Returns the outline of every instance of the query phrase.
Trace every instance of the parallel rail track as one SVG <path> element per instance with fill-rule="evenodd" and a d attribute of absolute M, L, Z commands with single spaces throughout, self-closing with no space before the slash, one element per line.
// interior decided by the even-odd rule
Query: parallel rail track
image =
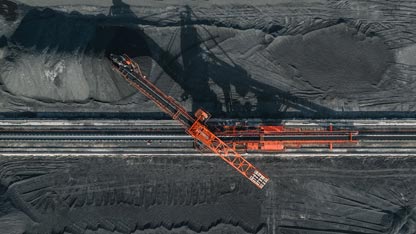
<path fill-rule="evenodd" d="M 100 141 L 123 140 L 130 141 L 134 140 L 141 141 L 149 140 L 174 141 L 193 141 L 192 137 L 177 129 L 170 131 L 165 130 L 161 131 L 157 130 L 152 131 L 142 130 L 132 130 L 128 129 L 116 130 L 113 129 L 91 130 L 71 130 L 67 129 L 63 130 L 0 130 L 0 140 L 44 140 L 48 141 L 63 140 L 92 141 Z M 390 141 L 394 142 L 399 141 L 416 141 L 416 131 L 365 131 L 353 136 L 353 140 L 364 141 Z M 349 136 L 341 135 L 316 135 L 281 134 L 266 136 L 264 140 L 340 140 Z M 223 136 L 222 139 L 227 141 L 230 140 L 256 140 L 257 136 Z"/>

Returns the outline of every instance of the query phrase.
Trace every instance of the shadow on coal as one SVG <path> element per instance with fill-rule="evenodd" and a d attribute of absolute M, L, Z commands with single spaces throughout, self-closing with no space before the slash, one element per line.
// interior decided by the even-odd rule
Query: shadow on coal
<path fill-rule="evenodd" d="M 223 49 L 224 56 L 229 58 L 228 63 L 218 58 L 208 50 L 202 49 L 205 42 L 198 34 L 198 28 L 210 32 L 204 28 L 205 21 L 197 18 L 190 7 L 184 7 L 180 14 L 180 21 L 168 23 L 162 26 L 177 26 L 180 30 L 180 40 L 182 65 L 178 60 L 167 48 L 163 48 L 142 30 L 138 25 L 148 25 L 161 26 L 158 24 L 135 15 L 129 5 L 119 0 L 113 0 L 113 5 L 107 15 L 89 16 L 83 15 L 78 12 L 72 12 L 68 14 L 54 11 L 50 9 L 41 10 L 37 9 L 30 10 L 8 42 L 24 48 L 34 48 L 40 52 L 49 51 L 55 51 L 65 53 L 75 53 L 79 51 L 99 57 L 104 57 L 111 53 L 127 53 L 130 57 L 147 56 L 152 57 L 172 79 L 180 85 L 185 92 L 177 99 L 182 100 L 193 99 L 192 112 L 201 107 L 212 113 L 214 117 L 221 118 L 365 118 L 388 118 L 415 117 L 414 112 L 338 112 L 324 106 L 318 105 L 279 89 L 254 80 L 244 68 L 235 64 Z M 96 117 L 139 118 L 145 118 L 150 117 L 136 113 L 79 113 L 73 113 L 70 118 Z M 47 118 L 62 117 L 57 113 L 13 113 L 9 112 L 0 114 L 4 118 L 29 117 L 34 116 Z M 240 96 L 244 96 L 250 93 L 254 94 L 256 106 L 248 102 L 241 103 L 233 98 L 234 91 Z M 213 84 L 220 88 L 221 99 L 218 94 L 211 89 Z M 221 50 L 221 45 L 212 37 L 211 41 Z M 287 111 L 289 107 L 297 111 Z"/>

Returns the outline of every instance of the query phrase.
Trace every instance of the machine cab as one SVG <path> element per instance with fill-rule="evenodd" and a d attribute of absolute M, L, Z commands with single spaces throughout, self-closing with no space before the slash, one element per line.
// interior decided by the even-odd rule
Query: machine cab
<path fill-rule="evenodd" d="M 198 109 L 195 113 L 195 116 L 200 122 L 205 123 L 211 116 L 211 114 L 202 109 Z"/>

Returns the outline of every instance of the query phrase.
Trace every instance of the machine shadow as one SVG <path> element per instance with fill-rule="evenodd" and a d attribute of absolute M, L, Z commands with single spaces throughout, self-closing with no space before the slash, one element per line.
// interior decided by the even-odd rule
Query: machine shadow
<path fill-rule="evenodd" d="M 78 12 L 64 13 L 48 9 L 43 10 L 33 9 L 26 15 L 15 32 L 10 38 L 10 42 L 23 48 L 34 48 L 38 51 L 52 50 L 64 53 L 73 53 L 80 50 L 98 57 L 104 57 L 112 53 L 120 54 L 127 53 L 130 57 L 149 56 L 162 68 L 165 73 L 181 86 L 184 92 L 180 97 L 175 97 L 180 100 L 192 98 L 192 112 L 201 107 L 205 109 L 217 118 L 257 118 L 268 119 L 303 118 L 407 118 L 416 116 L 414 112 L 367 112 L 359 111 L 355 112 L 335 111 L 326 107 L 295 96 L 286 91 L 255 80 L 250 75 L 245 69 L 230 59 L 226 62 L 216 56 L 206 44 L 208 40 L 201 38 L 198 29 L 210 34 L 203 26 L 196 26 L 201 20 L 195 18 L 190 7 L 186 7 L 180 13 L 180 22 L 169 25 L 180 29 L 180 56 L 172 54 L 169 48 L 163 48 L 138 25 L 158 25 L 154 22 L 146 20 L 144 16 L 137 16 L 131 9 L 129 5 L 120 0 L 114 0 L 108 15 L 89 16 L 83 15 Z M 47 29 L 60 27 L 60 29 L 72 24 L 77 24 L 80 32 L 74 36 L 74 32 L 62 30 L 58 35 L 49 33 Z M 146 117 L 139 112 L 127 113 L 108 113 L 108 117 L 131 118 Z M 78 112 L 68 118 L 99 117 L 105 118 L 105 112 L 87 113 Z M 22 116 L 54 116 L 54 111 L 34 114 L 21 113 Z M 20 114 L 2 112 L 0 116 L 4 118 L 13 118 Z M 213 36 L 209 42 L 215 47 L 222 49 Z M 237 97 L 253 96 L 252 100 Z M 224 56 L 229 58 L 225 51 L 221 50 Z M 32 34 L 32 39 L 26 36 Z M 68 39 L 71 34 L 73 39 Z M 36 25 L 33 19 L 37 19 Z"/>
<path fill-rule="evenodd" d="M 179 84 L 185 92 L 180 96 L 180 100 L 192 99 L 192 112 L 202 107 L 217 117 L 246 118 L 261 118 L 316 117 L 321 114 L 334 112 L 332 110 L 293 96 L 288 93 L 252 79 L 248 72 L 230 59 L 231 65 L 216 57 L 206 45 L 207 40 L 200 37 L 197 26 L 192 18 L 192 9 L 186 6 L 180 14 L 180 46 L 181 50 L 180 57 L 172 54 L 169 50 L 162 47 L 138 27 L 120 28 L 119 30 L 129 30 L 128 38 L 124 32 L 119 33 L 125 42 L 121 44 L 119 39 L 115 39 L 112 45 L 129 45 L 132 37 L 137 42 L 142 41 L 146 42 L 146 49 L 141 50 L 126 50 L 131 57 L 146 55 L 151 57 L 163 68 L 164 72 Z M 125 15 L 132 16 L 132 12 L 127 4 L 113 6 L 118 11 L 110 10 L 113 16 L 125 17 Z M 239 101 L 232 96 L 245 96 L 250 93 L 255 96 L 254 105 L 248 100 Z M 110 51 L 108 48 L 106 54 L 120 52 L 120 47 Z M 209 39 L 218 47 L 220 46 L 213 36 Z M 295 112 L 285 112 L 289 107 L 298 110 Z M 214 92 L 213 87 L 218 87 L 220 91 Z M 201 26 L 199 30 L 210 32 Z M 124 12 L 118 16 L 114 12 Z M 225 57 L 230 58 L 223 49 Z M 177 60 L 182 59 L 182 64 Z M 141 19 L 136 16 L 137 21 Z"/>

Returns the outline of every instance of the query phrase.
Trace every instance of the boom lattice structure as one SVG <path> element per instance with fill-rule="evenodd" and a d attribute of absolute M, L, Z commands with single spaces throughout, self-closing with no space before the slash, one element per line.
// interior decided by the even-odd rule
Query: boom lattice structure
<path fill-rule="evenodd" d="M 138 64 L 133 61 L 126 55 L 112 55 L 109 56 L 112 61 L 114 70 L 120 73 L 123 78 L 132 86 L 138 90 L 160 107 L 163 111 L 182 124 L 188 134 L 192 136 L 196 142 L 205 146 L 221 158 L 254 184 L 256 186 L 261 189 L 265 186 L 269 179 L 268 177 L 261 172 L 234 149 L 219 138 L 209 129 L 205 123 L 210 116 L 210 114 L 201 109 L 197 110 L 194 117 L 189 114 L 184 108 L 171 97 L 167 95 L 159 89 L 143 75 Z"/>

